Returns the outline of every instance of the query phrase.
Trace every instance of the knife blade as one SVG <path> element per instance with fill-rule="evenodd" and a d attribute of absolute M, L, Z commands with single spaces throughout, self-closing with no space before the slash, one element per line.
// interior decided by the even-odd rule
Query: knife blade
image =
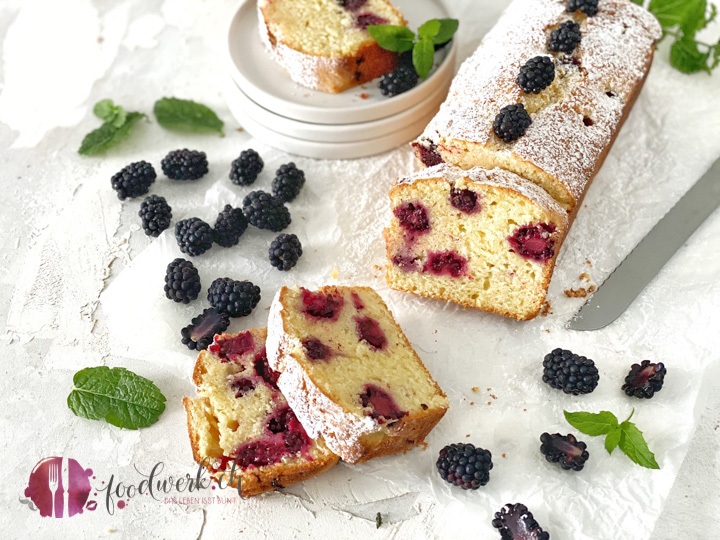
<path fill-rule="evenodd" d="M 62 517 L 69 517 L 69 490 L 70 486 L 69 477 L 69 458 L 62 457 L 62 465 L 61 469 L 62 473 L 63 504 L 62 511 Z"/>
<path fill-rule="evenodd" d="M 701 224 L 710 216 L 720 203 L 720 159 L 718 159 L 705 174 L 675 205 L 654 227 L 607 278 L 569 323 L 567 327 L 574 330 L 596 330 L 604 327 L 616 320 L 635 299 Z"/>

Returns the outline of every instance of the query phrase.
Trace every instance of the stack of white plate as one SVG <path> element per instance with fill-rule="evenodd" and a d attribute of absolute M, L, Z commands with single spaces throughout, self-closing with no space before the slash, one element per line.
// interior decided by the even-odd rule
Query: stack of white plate
<path fill-rule="evenodd" d="M 384 152 L 409 142 L 421 133 L 445 98 L 454 72 L 456 48 L 454 41 L 436 54 L 434 70 L 412 90 L 390 98 L 382 95 L 376 80 L 338 94 L 323 93 L 300 86 L 292 81 L 286 71 L 275 62 L 259 39 L 256 0 L 249 0 L 240 7 L 230 25 L 228 38 L 230 75 L 224 89 L 226 99 L 233 115 L 250 134 L 264 143 L 287 152 L 309 157 L 329 159 L 352 159 Z M 401 10 L 413 30 L 428 19 L 450 17 L 440 0 L 395 0 L 394 4 Z"/>

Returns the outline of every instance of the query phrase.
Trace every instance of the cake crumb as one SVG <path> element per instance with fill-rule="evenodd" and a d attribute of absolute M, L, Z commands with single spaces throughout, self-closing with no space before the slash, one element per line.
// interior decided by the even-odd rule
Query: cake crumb
<path fill-rule="evenodd" d="M 597 288 L 595 285 L 591 285 L 587 288 L 583 287 L 580 287 L 576 289 L 568 289 L 564 291 L 565 295 L 570 298 L 586 298 L 588 294 L 595 292 Z"/>
<path fill-rule="evenodd" d="M 479 388 L 476 386 L 475 386 L 471 388 L 471 391 L 474 393 L 479 393 Z"/>
<path fill-rule="evenodd" d="M 473 401 L 472 400 L 469 404 L 470 406 L 474 406 L 475 402 Z"/>
<path fill-rule="evenodd" d="M 502 455 L 502 458 L 506 458 L 506 454 L 504 452 Z"/>
<path fill-rule="evenodd" d="M 489 401 L 488 400 L 487 405 L 492 405 L 492 403 L 493 402 Z"/>
<path fill-rule="evenodd" d="M 465 437 L 468 438 L 471 436 L 469 433 L 468 434 L 467 433 Z"/>
<path fill-rule="evenodd" d="M 493 394 L 490 394 L 490 396 L 492 399 L 497 400 L 497 396 Z"/>
<path fill-rule="evenodd" d="M 338 268 L 337 267 L 333 267 L 330 272 L 329 275 L 331 279 L 335 279 L 336 280 L 339 278 L 340 274 L 340 272 Z"/>
<path fill-rule="evenodd" d="M 369 98 L 369 94 L 367 93 L 361 93 L 359 97 L 364 100 Z"/>
<path fill-rule="evenodd" d="M 238 127 L 237 129 L 236 127 L 236 131 L 240 133 L 244 132 L 246 130 L 242 127 Z"/>
<path fill-rule="evenodd" d="M 552 306 L 549 300 L 545 300 L 542 305 L 541 308 L 540 315 L 544 317 L 549 315 L 553 313 Z"/>
<path fill-rule="evenodd" d="M 548 328 L 546 329 L 545 330 L 546 333 L 550 333 L 552 331 Z"/>
<path fill-rule="evenodd" d="M 490 388 L 485 389 L 489 392 L 493 389 Z"/>
<path fill-rule="evenodd" d="M 527 408 L 525 408 L 524 407 L 523 412 L 527 412 Z"/>
<path fill-rule="evenodd" d="M 586 258 L 585 261 L 586 264 L 591 267 L 593 266 L 591 261 L 590 260 Z"/>
<path fill-rule="evenodd" d="M 580 280 L 583 281 L 589 282 L 591 279 L 590 280 L 590 276 L 587 272 L 583 272 L 579 277 Z"/>

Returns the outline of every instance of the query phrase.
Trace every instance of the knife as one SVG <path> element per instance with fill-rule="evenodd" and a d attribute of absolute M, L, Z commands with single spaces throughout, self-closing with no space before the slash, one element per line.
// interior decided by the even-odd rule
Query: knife
<path fill-rule="evenodd" d="M 62 457 L 62 469 L 61 467 L 62 474 L 63 503 L 62 518 L 69 517 L 69 490 L 70 486 L 69 477 L 69 458 Z"/>
<path fill-rule="evenodd" d="M 705 174 L 654 227 L 609 276 L 568 324 L 568 328 L 575 330 L 596 330 L 604 327 L 616 320 L 634 300 L 666 263 L 693 233 L 720 204 L 720 159 L 718 159 Z"/>

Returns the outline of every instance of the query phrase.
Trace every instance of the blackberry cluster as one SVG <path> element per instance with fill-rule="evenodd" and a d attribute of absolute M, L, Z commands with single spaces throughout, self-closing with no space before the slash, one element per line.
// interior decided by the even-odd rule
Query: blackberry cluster
<path fill-rule="evenodd" d="M 166 270 L 164 291 L 167 298 L 179 303 L 188 303 L 197 298 L 201 289 L 201 284 L 198 271 L 190 261 L 182 258 L 177 258 L 168 265 Z"/>
<path fill-rule="evenodd" d="M 661 390 L 663 386 L 665 376 L 667 371 L 663 363 L 651 363 L 650 360 L 644 360 L 639 364 L 633 364 L 629 373 L 626 377 L 622 389 L 626 395 L 649 399 L 653 397 L 655 393 Z"/>
<path fill-rule="evenodd" d="M 550 39 L 548 46 L 550 51 L 561 52 L 569 54 L 573 52 L 581 40 L 580 26 L 574 22 L 569 20 L 560 24 L 555 30 L 551 32 Z"/>
<path fill-rule="evenodd" d="M 481 448 L 477 448 L 472 444 L 455 443 L 444 447 L 440 452 L 436 465 L 440 475 L 445 481 L 465 489 L 476 489 L 487 484 L 489 480 L 489 472 L 493 466 L 491 452 Z"/>
<path fill-rule="evenodd" d="M 246 196 L 243 201 L 243 211 L 249 223 L 258 228 L 278 232 L 286 228 L 291 222 L 291 217 L 289 211 L 283 204 L 282 200 L 263 191 L 253 191 Z"/>
<path fill-rule="evenodd" d="M 145 161 L 139 161 L 128 165 L 112 176 L 111 181 L 112 188 L 117 192 L 117 195 L 120 200 L 137 197 L 148 193 L 150 185 L 154 182 L 157 176 L 155 171 L 152 165 Z"/>
<path fill-rule="evenodd" d="M 208 173 L 208 163 L 206 155 L 204 152 L 185 149 L 170 151 L 161 162 L 162 170 L 167 177 L 174 180 L 195 180 L 199 179 Z"/>
<path fill-rule="evenodd" d="M 226 314 L 230 317 L 239 317 L 249 315 L 261 299 L 260 288 L 248 281 L 236 281 L 229 278 L 218 278 L 212 282 L 208 290 L 207 298 L 210 303 L 218 312 Z"/>
<path fill-rule="evenodd" d="M 418 82 L 418 76 L 413 66 L 408 66 L 404 64 L 400 64 L 395 70 L 390 73 L 383 76 L 379 84 L 380 89 L 382 94 L 390 97 L 395 96 L 410 90 L 416 86 Z"/>
<path fill-rule="evenodd" d="M 495 513 L 492 523 L 493 527 L 499 530 L 502 540 L 550 540 L 550 535 L 542 529 L 526 506 L 520 503 L 505 505 L 500 511 Z"/>
<path fill-rule="evenodd" d="M 284 202 L 289 202 L 295 199 L 299 193 L 305 182 L 305 176 L 303 171 L 297 168 L 293 162 L 281 165 L 276 172 L 276 175 L 272 183 L 272 194 Z"/>
<path fill-rule="evenodd" d="M 165 230 L 169 227 L 172 217 L 172 210 L 165 198 L 157 195 L 151 195 L 142 201 L 138 215 L 140 216 L 145 234 L 153 237 L 157 237 Z"/>
<path fill-rule="evenodd" d="M 568 350 L 557 348 L 545 356 L 543 363 L 544 370 L 542 380 L 554 388 L 560 389 L 567 394 L 577 395 L 590 393 L 596 388 L 599 380 L 599 374 L 594 362 L 586 357 L 575 354 Z"/>
<path fill-rule="evenodd" d="M 279 234 L 272 242 L 269 249 L 269 258 L 271 265 L 282 271 L 287 271 L 294 267 L 302 254 L 302 247 L 298 237 L 294 234 Z"/>
<path fill-rule="evenodd" d="M 212 247 L 214 239 L 214 233 L 210 225 L 197 217 L 178 221 L 175 226 L 175 234 L 178 245 L 181 251 L 191 256 L 197 256 L 202 254 Z"/>
<path fill-rule="evenodd" d="M 228 316 L 219 312 L 213 308 L 207 308 L 199 315 L 191 320 L 191 324 L 185 327 L 181 331 L 181 339 L 182 343 L 192 350 L 205 350 L 212 342 L 215 335 L 224 332 L 228 327 L 230 323 Z"/>
<path fill-rule="evenodd" d="M 518 76 L 516 82 L 525 92 L 530 93 L 538 94 L 552 83 L 555 77 L 555 68 L 552 58 L 548 56 L 537 56 L 527 61 L 521 68 Z"/>
<path fill-rule="evenodd" d="M 547 461 L 560 464 L 563 469 L 578 471 L 582 470 L 589 457 L 589 452 L 586 450 L 587 446 L 584 442 L 579 441 L 571 434 L 563 436 L 558 433 L 551 435 L 548 433 L 543 433 L 540 438 L 541 444 L 540 451 L 545 457 Z"/>
<path fill-rule="evenodd" d="M 583 12 L 588 16 L 594 16 L 598 11 L 598 0 L 569 0 L 567 11 L 569 12 L 573 12 L 578 10 Z"/>
<path fill-rule="evenodd" d="M 494 119 L 493 128 L 494 132 L 499 138 L 508 143 L 516 140 L 524 134 L 532 122 L 531 118 L 525 109 L 523 104 L 514 104 L 503 107 Z"/>
<path fill-rule="evenodd" d="M 229 177 L 234 184 L 239 185 L 250 185 L 254 183 L 264 166 L 264 162 L 257 152 L 253 149 L 248 149 L 241 152 L 238 158 L 232 162 L 231 169 Z"/>
<path fill-rule="evenodd" d="M 240 238 L 244 233 L 248 226 L 248 221 L 241 209 L 232 207 L 231 205 L 226 205 L 221 213 L 217 217 L 214 228 L 214 238 L 216 243 L 223 247 L 231 247 L 238 244 Z"/>

